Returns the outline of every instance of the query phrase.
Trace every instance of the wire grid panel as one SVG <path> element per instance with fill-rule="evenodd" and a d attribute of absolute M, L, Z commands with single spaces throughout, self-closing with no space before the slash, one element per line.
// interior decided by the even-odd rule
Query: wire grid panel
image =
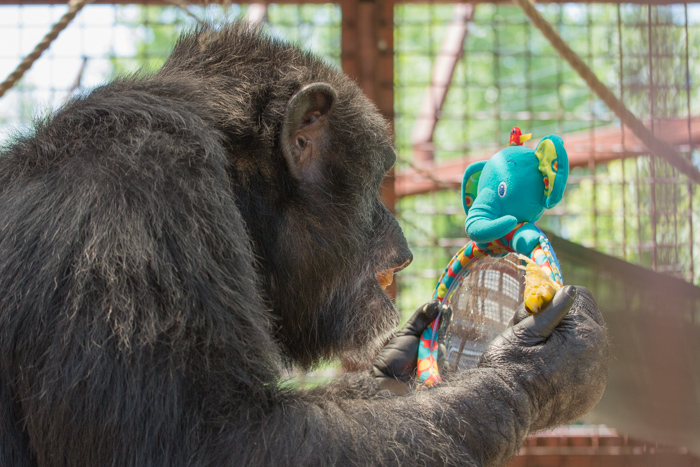
<path fill-rule="evenodd" d="M 567 147 L 573 166 L 564 201 L 540 220 L 541 227 L 573 241 L 635 263 L 700 284 L 699 251 L 692 244 L 700 245 L 700 200 L 697 187 L 666 162 L 646 153 L 629 130 L 621 128 L 619 120 L 594 94 L 517 7 L 498 4 L 475 4 L 458 49 L 449 45 L 460 16 L 459 5 L 409 4 L 395 7 L 395 84 L 396 144 L 399 157 L 398 172 L 413 171 L 428 179 L 443 166 L 453 167 L 458 180 L 470 161 L 490 156 L 507 145 L 513 125 L 533 134 L 531 145 L 553 132 L 576 144 Z M 700 77 L 700 6 L 692 5 L 647 6 L 643 5 L 555 4 L 538 6 L 539 10 L 604 83 L 651 129 L 663 138 L 672 134 L 677 150 L 700 166 L 693 129 L 694 115 L 700 115 L 700 94 L 696 85 Z M 439 183 L 428 193 L 405 196 L 396 205 L 406 234 L 414 250 L 414 266 L 401 274 L 399 301 L 407 310 L 426 300 L 452 254 L 467 241 L 463 230 L 464 214 L 458 189 L 442 190 Z M 441 86 L 448 88 L 443 104 L 425 108 L 426 95 L 440 96 Z M 440 74 L 441 60 L 456 52 L 453 71 Z M 435 126 L 432 134 L 424 129 L 425 123 Z M 416 134 L 433 136 L 417 142 Z M 407 191 L 399 184 L 398 193 Z"/>
<path fill-rule="evenodd" d="M 163 63 L 181 32 L 195 28 L 200 20 L 219 23 L 247 15 L 250 7 L 235 4 L 223 7 L 219 5 L 178 7 L 173 6 L 119 5 L 90 5 L 85 7 L 17 85 L 0 98 L 0 145 L 17 132 L 25 131 L 33 119 L 40 118 L 59 106 L 76 93 L 86 92 L 120 75 L 130 74 L 139 70 L 155 70 Z M 312 5 L 268 5 L 265 21 L 271 34 L 297 43 L 325 57 L 331 63 L 340 64 L 340 8 L 333 4 L 316 4 Z M 35 46 L 68 9 L 66 5 L 35 5 L 20 3 L 0 6 L 0 71 L 0 79 L 4 79 Z"/>

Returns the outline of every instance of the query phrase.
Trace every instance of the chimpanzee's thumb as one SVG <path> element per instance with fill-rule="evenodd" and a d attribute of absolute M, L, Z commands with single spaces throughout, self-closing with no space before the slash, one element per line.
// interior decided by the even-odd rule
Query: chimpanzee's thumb
<path fill-rule="evenodd" d="M 555 295 L 551 302 L 535 315 L 529 316 L 523 319 L 513 326 L 508 328 L 490 344 L 490 348 L 495 348 L 510 345 L 516 345 L 529 347 L 541 344 L 549 337 L 557 326 L 572 307 L 576 293 L 576 287 L 568 285 L 561 288 Z"/>

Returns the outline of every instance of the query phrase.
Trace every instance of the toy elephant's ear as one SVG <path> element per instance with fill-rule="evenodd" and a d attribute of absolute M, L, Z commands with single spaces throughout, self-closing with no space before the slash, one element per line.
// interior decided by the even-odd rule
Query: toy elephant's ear
<path fill-rule="evenodd" d="M 480 176 L 482 172 L 483 168 L 487 161 L 482 161 L 471 164 L 466 170 L 462 182 L 462 198 L 464 210 L 467 215 L 477 195 L 477 190 Z"/>
<path fill-rule="evenodd" d="M 561 138 L 555 135 L 549 135 L 541 140 L 536 149 L 535 154 L 539 161 L 539 169 L 542 174 L 545 188 L 541 204 L 546 208 L 551 208 L 560 202 L 563 196 L 568 177 L 569 167 L 568 157 Z"/>

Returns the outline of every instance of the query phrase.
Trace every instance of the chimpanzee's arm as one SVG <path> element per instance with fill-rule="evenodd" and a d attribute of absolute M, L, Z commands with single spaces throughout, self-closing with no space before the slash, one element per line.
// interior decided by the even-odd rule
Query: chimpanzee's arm
<path fill-rule="evenodd" d="M 585 288 L 579 288 L 572 310 L 544 343 L 536 343 L 528 333 L 506 335 L 507 341 L 496 342 L 485 355 L 480 368 L 467 371 L 433 389 L 413 391 L 405 396 L 393 396 L 387 391 L 380 391 L 372 375 L 348 375 L 344 377 L 345 385 L 336 384 L 303 393 L 289 393 L 289 399 L 277 407 L 257 437 L 265 439 L 265 449 L 253 448 L 247 453 L 249 462 L 264 459 L 263 464 L 288 465 L 469 465 L 502 466 L 516 453 L 528 433 L 575 420 L 593 407 L 602 395 L 607 378 L 608 346 L 601 316 L 590 293 Z"/>

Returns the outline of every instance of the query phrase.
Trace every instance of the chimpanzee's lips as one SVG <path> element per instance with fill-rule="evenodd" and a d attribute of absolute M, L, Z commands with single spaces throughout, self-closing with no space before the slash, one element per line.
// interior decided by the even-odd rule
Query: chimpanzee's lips
<path fill-rule="evenodd" d="M 386 290 L 387 287 L 393 282 L 394 270 L 392 269 L 388 269 L 381 271 L 376 274 L 376 278 L 378 282 L 382 289 L 382 290 Z"/>
<path fill-rule="evenodd" d="M 399 271 L 403 269 L 410 264 L 410 260 L 407 260 L 405 263 L 397 267 L 393 267 L 379 271 L 376 275 L 376 278 L 383 291 L 393 282 L 394 274 Z"/>

